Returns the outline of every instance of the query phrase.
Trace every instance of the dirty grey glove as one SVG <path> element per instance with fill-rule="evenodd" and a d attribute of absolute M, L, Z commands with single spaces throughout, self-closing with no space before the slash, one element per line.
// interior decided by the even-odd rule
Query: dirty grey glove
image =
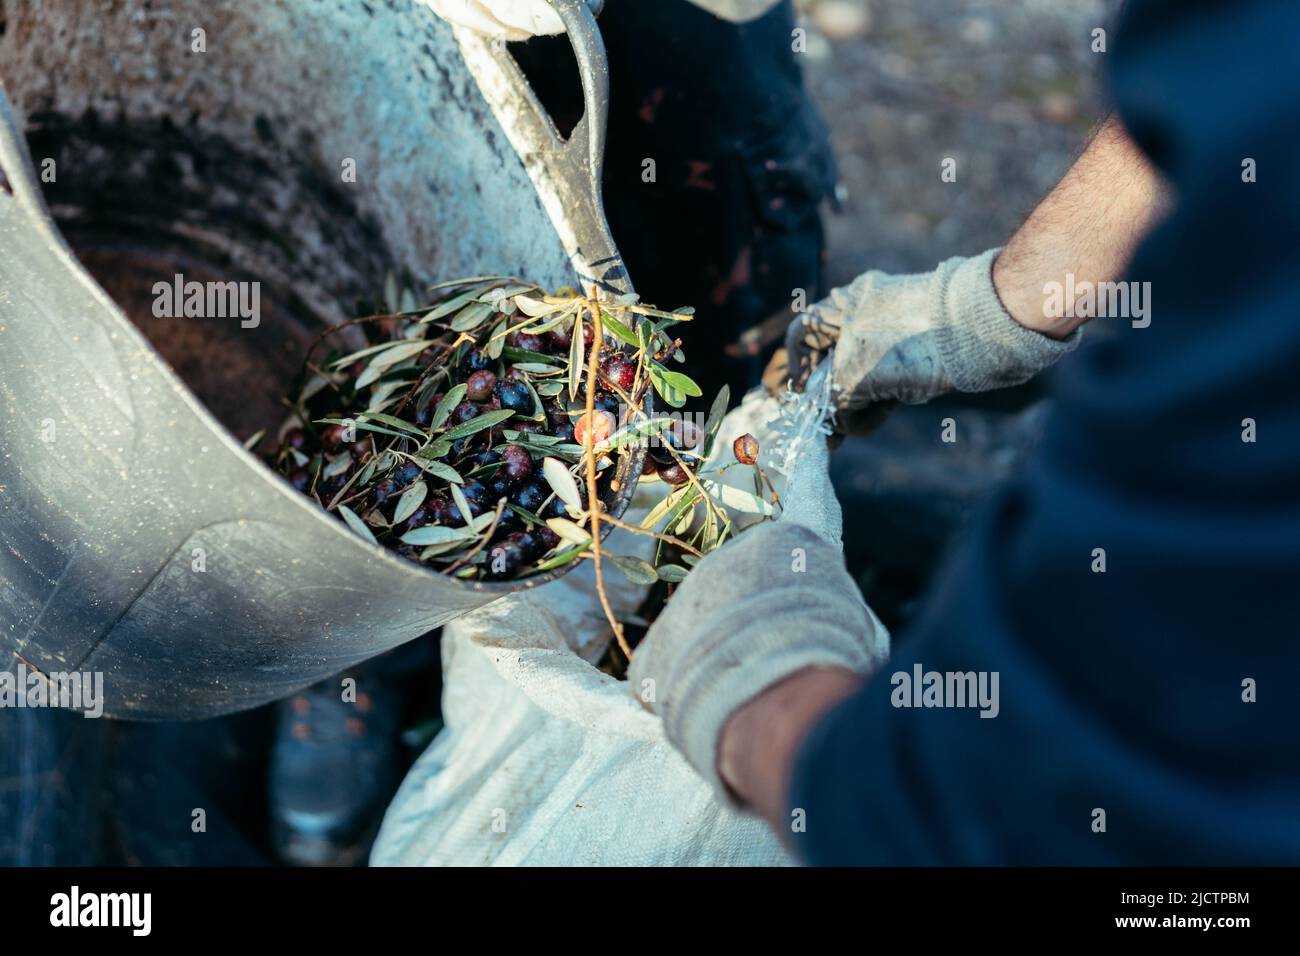
<path fill-rule="evenodd" d="M 563 23 L 550 4 L 544 0 L 422 0 L 438 15 L 449 22 L 474 30 L 487 36 L 513 41 L 525 40 L 532 36 L 564 33 Z M 599 12 L 604 0 L 587 0 L 587 5 L 595 12 Z"/>
<path fill-rule="evenodd" d="M 951 391 L 980 392 L 1023 383 L 1078 345 L 1079 330 L 1061 342 L 1021 326 L 1006 312 L 992 284 L 992 265 L 1000 249 L 994 249 L 973 258 L 947 259 L 933 273 L 895 276 L 876 271 L 866 273 L 795 318 L 786 334 L 791 378 L 800 383 L 829 353 L 847 430 L 853 431 L 854 416 L 874 405 L 887 402 L 920 403 Z"/>
<path fill-rule="evenodd" d="M 753 527 L 700 562 L 679 587 L 632 656 L 628 685 L 643 703 L 662 717 L 668 738 L 721 794 L 729 796 L 717 772 L 717 746 L 723 727 L 736 709 L 785 678 L 809 666 L 840 667 L 864 674 L 876 669 L 888 655 L 888 633 L 863 601 L 844 564 L 838 537 L 841 514 L 826 472 L 825 447 L 810 452 L 793 471 L 782 498 L 789 503 L 780 520 Z"/>
<path fill-rule="evenodd" d="M 512 41 L 521 41 L 533 36 L 564 33 L 564 25 L 547 0 L 422 0 L 436 13 L 445 20 L 489 36 Z M 754 19 L 775 7 L 779 0 L 689 0 L 695 5 L 725 20 L 740 23 Z M 593 13 L 599 13 L 605 0 L 585 0 Z M 621 0 L 621 2 L 643 2 L 643 0 Z"/>

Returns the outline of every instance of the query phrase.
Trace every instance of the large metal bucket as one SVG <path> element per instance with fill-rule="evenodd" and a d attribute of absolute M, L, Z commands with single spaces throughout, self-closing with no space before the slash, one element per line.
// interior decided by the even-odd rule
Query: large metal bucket
<path fill-rule="evenodd" d="M 603 289 L 626 291 L 626 279 L 604 221 L 598 189 L 606 92 L 603 52 L 594 21 L 580 0 L 556 0 L 578 54 L 588 113 L 567 143 L 559 139 L 503 46 L 449 29 L 415 0 L 274 1 L 3 0 L 0 75 L 11 109 L 0 106 L 0 347 L 0 667 L 19 660 L 43 672 L 103 672 L 106 714 L 141 719 L 204 717 L 265 703 L 426 632 L 511 590 L 539 586 L 554 574 L 517 584 L 465 584 L 422 570 L 363 542 L 274 475 L 240 445 L 265 420 L 315 325 L 343 319 L 352 302 L 381 288 L 390 270 L 416 288 L 449 277 L 513 271 L 552 286 L 595 280 Z M 262 321 L 129 318 L 114 301 L 143 302 L 178 270 L 196 278 L 262 282 Z M 639 456 L 624 466 L 620 512 L 639 474 Z"/>

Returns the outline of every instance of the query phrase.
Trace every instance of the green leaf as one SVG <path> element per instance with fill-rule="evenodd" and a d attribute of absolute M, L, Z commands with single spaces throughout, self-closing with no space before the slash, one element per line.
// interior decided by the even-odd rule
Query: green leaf
<path fill-rule="evenodd" d="M 461 403 L 467 391 L 467 384 L 461 383 L 450 389 L 439 402 L 431 421 L 431 431 L 435 431 L 441 428 L 457 405 Z"/>
<path fill-rule="evenodd" d="M 425 500 L 429 489 L 424 481 L 416 481 L 404 492 L 399 500 L 393 516 L 393 525 L 403 522 L 413 514 Z"/>
<path fill-rule="evenodd" d="M 538 374 L 547 375 L 561 372 L 564 370 L 556 365 L 528 362 L 517 362 L 513 364 L 515 369 L 526 372 Z"/>
<path fill-rule="evenodd" d="M 419 437 L 425 437 L 424 430 L 415 425 L 398 417 L 371 411 L 362 413 L 358 416 L 360 420 L 368 420 L 372 419 L 410 432 Z"/>
<path fill-rule="evenodd" d="M 473 302 L 460 311 L 450 323 L 450 328 L 457 332 L 466 332 L 471 331 L 479 326 L 494 313 L 494 308 L 492 304 L 484 302 Z"/>
<path fill-rule="evenodd" d="M 535 318 L 543 316 L 564 308 L 563 304 L 557 303 L 549 303 L 524 294 L 516 294 L 515 303 L 520 312 L 527 316 Z"/>
<path fill-rule="evenodd" d="M 642 521 L 640 526 L 644 529 L 650 529 L 654 527 L 677 505 L 688 495 L 698 494 L 697 489 L 690 485 L 684 485 L 669 493 L 666 497 L 655 505 Z"/>
<path fill-rule="evenodd" d="M 670 387 L 691 397 L 698 397 L 702 395 L 702 390 L 691 378 L 683 373 L 671 371 L 659 366 L 657 370 L 660 376 Z"/>
<path fill-rule="evenodd" d="M 532 571 L 538 573 L 549 571 L 566 565 L 590 547 L 590 540 L 586 543 L 558 552 L 552 557 L 544 560 L 535 565 Z"/>
<path fill-rule="evenodd" d="M 341 419 L 318 419 L 315 423 L 323 423 L 347 425 L 352 425 L 358 430 L 375 432 L 405 439 L 412 439 L 412 434 L 396 431 L 361 421 Z"/>
<path fill-rule="evenodd" d="M 493 303 L 525 293 L 538 290 L 536 286 L 528 284 L 516 284 L 509 286 L 494 288 L 480 296 L 480 300 L 487 303 Z"/>
<path fill-rule="evenodd" d="M 648 367 L 651 382 L 655 390 L 663 399 L 666 403 L 674 407 L 680 407 L 685 404 L 687 396 L 678 390 L 673 388 L 671 384 L 664 376 L 662 367 L 655 363 L 651 363 Z"/>
<path fill-rule="evenodd" d="M 440 437 L 444 440 L 456 440 L 494 426 L 514 415 L 513 409 L 501 409 L 482 413 L 478 417 L 457 425 L 447 431 Z"/>
<path fill-rule="evenodd" d="M 347 505 L 340 505 L 337 509 L 352 530 L 371 544 L 379 544 L 370 528 Z"/>
<path fill-rule="evenodd" d="M 571 306 L 539 322 L 528 322 L 523 329 L 531 334 L 541 334 L 557 327 L 567 320 L 574 310 Z"/>
<path fill-rule="evenodd" d="M 543 460 L 542 472 L 544 478 L 572 515 L 581 514 L 584 510 L 582 499 L 577 483 L 565 465 L 557 459 L 548 457 Z"/>
<path fill-rule="evenodd" d="M 689 573 L 688 569 L 679 565 L 671 564 L 659 566 L 656 570 L 658 579 L 670 583 L 679 583 L 685 579 Z"/>
<path fill-rule="evenodd" d="M 429 525 L 408 532 L 399 539 L 404 543 L 417 546 L 424 545 L 439 545 L 449 543 L 458 543 L 473 540 L 476 535 L 463 529 L 456 529 L 438 525 Z"/>
<path fill-rule="evenodd" d="M 368 370 L 373 369 L 386 369 L 404 360 L 417 355 L 429 347 L 429 343 L 421 338 L 414 340 L 401 340 L 390 344 L 388 348 L 373 357 L 370 362 Z"/>
<path fill-rule="evenodd" d="M 602 327 L 616 338 L 634 348 L 640 348 L 641 344 L 637 335 L 631 328 L 607 312 L 602 312 Z"/>
<path fill-rule="evenodd" d="M 625 425 L 607 439 L 606 446 L 609 450 L 616 450 L 624 446 L 660 433 L 673 424 L 673 419 L 665 417 L 650 419 L 645 419 Z"/>
<path fill-rule="evenodd" d="M 502 357 L 511 363 L 526 362 L 532 362 L 546 364 L 553 364 L 556 360 L 555 356 L 507 345 L 502 349 Z"/>
<path fill-rule="evenodd" d="M 474 300 L 486 290 L 492 287 L 491 283 L 468 290 L 443 302 L 424 315 L 419 321 L 424 324 L 444 317 L 460 310 Z"/>
<path fill-rule="evenodd" d="M 453 484 L 449 486 L 452 497 L 458 509 L 463 520 L 469 525 L 472 520 L 472 511 L 466 498 L 458 485 Z"/>
<path fill-rule="evenodd" d="M 507 319 L 503 319 L 495 325 L 494 325 L 487 343 L 484 349 L 488 357 L 494 361 L 500 358 L 505 345 L 505 337 L 500 334 L 507 324 Z"/>
<path fill-rule="evenodd" d="M 344 473 L 351 465 L 353 460 L 350 453 L 346 452 L 334 458 L 321 472 L 321 477 L 326 478 L 332 477 Z"/>
<path fill-rule="evenodd" d="M 427 473 L 453 484 L 463 484 L 464 480 L 457 470 L 450 465 L 436 460 L 426 460 L 422 458 L 416 458 L 412 460 Z"/>
<path fill-rule="evenodd" d="M 707 493 L 727 507 L 739 512 L 769 516 L 775 513 L 774 507 L 767 501 L 747 491 L 715 481 L 705 479 L 701 482 Z"/>
<path fill-rule="evenodd" d="M 553 397 L 558 395 L 565 390 L 565 383 L 557 381 L 538 382 L 534 387 L 538 394 L 547 397 Z"/>
<path fill-rule="evenodd" d="M 727 412 L 730 401 L 730 390 L 728 385 L 723 385 L 712 403 L 704 430 L 704 438 L 700 454 L 707 460 L 711 453 L 714 440 L 718 429 Z"/>
<path fill-rule="evenodd" d="M 649 585 L 654 583 L 659 579 L 654 567 L 642 559 L 636 557 L 614 554 L 605 555 L 624 576 L 635 585 Z"/>
<path fill-rule="evenodd" d="M 563 518 L 551 518 L 546 521 L 549 528 L 563 539 L 572 543 L 583 545 L 589 544 L 592 540 L 590 534 L 570 520 Z"/>
<path fill-rule="evenodd" d="M 576 401 L 583 372 L 583 358 L 585 331 L 581 312 L 575 318 L 570 348 L 569 363 L 569 392 L 570 400 Z M 597 347 L 599 343 L 593 343 L 593 348 Z"/>

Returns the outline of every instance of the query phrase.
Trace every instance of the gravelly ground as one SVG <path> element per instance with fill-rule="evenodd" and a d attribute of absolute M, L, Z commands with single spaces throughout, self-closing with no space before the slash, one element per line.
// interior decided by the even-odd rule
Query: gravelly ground
<path fill-rule="evenodd" d="M 927 271 L 947 256 L 976 253 L 1005 242 L 1036 202 L 1057 182 L 1105 111 L 1104 55 L 1091 52 L 1094 28 L 1109 28 L 1118 0 L 797 0 L 809 32 L 804 64 L 807 81 L 830 126 L 845 194 L 843 211 L 828 219 L 828 279 L 838 285 L 871 267 L 896 272 Z M 846 442 L 832 457 L 832 474 L 845 514 L 845 554 L 869 601 L 892 629 L 911 618 L 948 542 L 997 480 L 1011 471 L 1042 425 L 1041 411 L 1019 411 L 1042 387 L 1038 384 L 981 397 L 957 396 L 923 406 L 899 408 L 872 437 Z M 948 415 L 958 422 L 959 441 L 954 445 L 940 442 L 940 421 Z M 942 182 L 941 165 L 948 156 L 956 160 L 956 183 Z"/>
<path fill-rule="evenodd" d="M 1109 27 L 1116 0 L 799 0 L 810 33 L 804 61 L 807 81 L 830 126 L 847 196 L 842 214 L 829 221 L 830 279 L 839 284 L 870 266 L 896 272 L 926 269 L 949 255 L 974 253 L 1003 242 L 1069 165 L 1090 129 L 1104 113 L 1104 55 L 1091 52 L 1093 29 Z M 940 165 L 947 156 L 956 160 L 957 182 L 941 182 Z"/>

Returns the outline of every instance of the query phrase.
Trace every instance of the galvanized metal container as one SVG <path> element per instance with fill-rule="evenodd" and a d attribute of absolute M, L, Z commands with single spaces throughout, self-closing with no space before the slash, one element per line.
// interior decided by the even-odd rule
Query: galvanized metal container
<path fill-rule="evenodd" d="M 413 0 L 287 4 L 273 0 L 120 2 L 6 0 L 0 48 L 0 172 L 0 504 L 0 663 L 23 661 L 44 672 L 102 671 L 108 715 L 143 719 L 196 718 L 246 708 L 280 697 L 519 588 L 536 587 L 555 575 L 506 584 L 464 583 L 425 571 L 363 542 L 282 481 L 242 447 L 241 439 L 264 424 L 315 326 L 344 318 L 354 297 L 378 290 L 391 269 L 414 286 L 450 277 L 512 271 L 551 286 L 592 281 L 611 293 L 629 289 L 602 214 L 598 187 L 607 83 L 596 22 L 580 0 L 556 0 L 579 58 L 588 114 L 567 142 L 559 138 L 503 46 L 452 30 Z M 158 319 L 143 308 L 155 284 L 174 275 L 262 283 L 261 321 Z M 640 454 L 623 463 L 621 512 L 640 472 Z M 115 300 L 141 306 L 132 321 Z"/>

